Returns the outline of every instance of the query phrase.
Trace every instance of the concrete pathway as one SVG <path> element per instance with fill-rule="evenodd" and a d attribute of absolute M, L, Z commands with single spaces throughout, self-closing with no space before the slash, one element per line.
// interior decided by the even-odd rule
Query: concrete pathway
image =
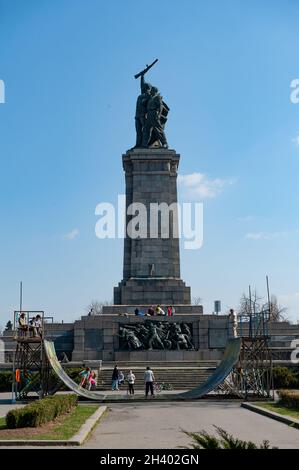
<path fill-rule="evenodd" d="M 153 399 L 149 398 L 147 402 L 135 403 L 129 399 L 127 403 L 115 403 L 107 404 L 109 411 L 96 427 L 88 441 L 84 444 L 83 448 L 113 449 L 117 448 L 128 449 L 142 448 L 147 449 L 164 448 L 173 449 L 190 444 L 189 438 L 182 433 L 181 429 L 189 431 L 199 431 L 204 429 L 210 432 L 214 432 L 213 424 L 223 428 L 237 437 L 259 443 L 265 440 L 269 440 L 272 446 L 276 446 L 280 448 L 294 448 L 299 449 L 299 431 L 288 426 L 240 407 L 240 402 L 221 400 L 217 401 L 205 400 L 194 402 L 157 402 Z M 0 417 L 4 417 L 10 409 L 22 406 L 11 404 L 11 394 L 0 393 Z"/>
<path fill-rule="evenodd" d="M 5 417 L 6 415 L 11 409 L 20 408 L 24 406 L 24 404 L 12 404 L 11 400 L 12 394 L 10 393 L 0 393 L 0 417 Z"/>
<path fill-rule="evenodd" d="M 182 433 L 181 429 L 192 431 L 198 431 L 204 429 L 210 432 L 214 432 L 213 424 L 223 428 L 237 437 L 247 440 L 251 440 L 258 444 L 265 440 L 269 440 L 272 446 L 276 446 L 280 448 L 299 448 L 299 430 L 291 428 L 286 425 L 262 416 L 240 407 L 240 403 L 225 401 L 212 402 L 207 401 L 180 403 L 159 403 L 151 400 L 147 403 L 133 403 L 113 404 L 108 407 L 109 411 L 94 431 L 90 439 L 84 444 L 84 448 L 112 449 L 116 448 L 129 449 L 143 448 L 147 449 L 154 448 L 167 448 L 171 449 L 188 445 L 190 439 Z"/>

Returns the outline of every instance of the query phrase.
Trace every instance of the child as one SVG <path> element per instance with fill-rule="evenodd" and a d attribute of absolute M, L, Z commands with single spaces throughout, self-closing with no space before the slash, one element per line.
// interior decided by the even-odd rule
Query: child
<path fill-rule="evenodd" d="M 96 376 L 95 372 L 91 372 L 88 379 L 88 390 L 93 390 L 95 389 L 97 384 L 96 380 Z"/>
<path fill-rule="evenodd" d="M 127 375 L 126 379 L 128 383 L 128 392 L 130 395 L 134 395 L 134 390 L 135 376 L 131 369 Z"/>
<path fill-rule="evenodd" d="M 89 377 L 91 372 L 89 367 L 86 367 L 84 370 L 79 373 L 79 374 L 82 378 L 80 384 L 80 385 L 83 389 L 85 385 L 89 385 L 88 384 Z"/>
<path fill-rule="evenodd" d="M 124 375 L 122 371 L 120 371 L 118 377 L 118 387 L 120 388 L 124 382 Z"/>

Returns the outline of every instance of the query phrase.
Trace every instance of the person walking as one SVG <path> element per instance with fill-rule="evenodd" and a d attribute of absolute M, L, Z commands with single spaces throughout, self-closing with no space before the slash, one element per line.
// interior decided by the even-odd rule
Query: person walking
<path fill-rule="evenodd" d="M 154 381 L 155 379 L 154 374 L 150 367 L 148 366 L 144 374 L 145 388 L 145 394 L 147 399 L 149 391 L 151 392 L 151 396 L 154 396 L 154 386 L 153 388 Z"/>
<path fill-rule="evenodd" d="M 118 378 L 118 386 L 120 389 L 123 383 L 124 383 L 125 379 L 124 375 L 122 371 L 119 371 Z"/>
<path fill-rule="evenodd" d="M 136 377 L 135 376 L 131 369 L 127 375 L 126 379 L 128 383 L 128 392 L 130 395 L 134 395 L 134 385 Z"/>
<path fill-rule="evenodd" d="M 118 383 L 119 377 L 119 373 L 117 365 L 116 364 L 113 370 L 112 377 L 112 391 L 117 390 L 119 390 Z"/>

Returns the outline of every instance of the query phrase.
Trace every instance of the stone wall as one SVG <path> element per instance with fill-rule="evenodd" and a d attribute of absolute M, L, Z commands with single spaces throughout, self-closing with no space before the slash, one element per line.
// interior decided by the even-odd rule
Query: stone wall
<path fill-rule="evenodd" d="M 73 360 L 76 361 L 84 359 L 89 360 L 117 361 L 138 360 L 185 360 L 208 359 L 221 359 L 226 344 L 228 335 L 228 325 L 226 316 L 222 316 L 216 317 L 212 315 L 177 314 L 173 317 L 151 317 L 159 321 L 192 323 L 193 333 L 193 342 L 195 347 L 195 351 L 160 351 L 156 350 L 148 351 L 120 351 L 118 334 L 120 325 L 131 323 L 143 322 L 150 317 L 141 317 L 133 315 L 125 316 L 106 315 L 82 317 L 81 320 L 75 322 L 74 329 L 74 343 Z"/>
<path fill-rule="evenodd" d="M 120 324 L 141 322 L 150 317 L 137 317 L 133 315 L 125 316 L 111 315 L 85 316 L 73 323 L 55 323 L 46 325 L 46 338 L 54 340 L 58 356 L 65 352 L 71 360 L 80 362 L 96 360 L 111 361 L 184 361 L 221 359 L 225 348 L 228 336 L 228 321 L 227 316 L 188 314 L 178 314 L 173 317 L 166 317 L 165 321 L 193 323 L 193 335 L 196 351 L 160 351 L 156 350 L 148 351 L 119 351 L 118 333 Z M 290 362 L 291 344 L 294 339 L 299 338 L 299 325 L 294 325 L 287 322 L 275 322 L 270 324 L 269 330 L 270 336 L 270 345 L 274 359 Z M 5 362 L 11 364 L 16 343 L 13 338 L 15 331 L 5 331 L 1 338 L 5 346 Z M 152 317 L 162 322 L 165 317 Z"/>

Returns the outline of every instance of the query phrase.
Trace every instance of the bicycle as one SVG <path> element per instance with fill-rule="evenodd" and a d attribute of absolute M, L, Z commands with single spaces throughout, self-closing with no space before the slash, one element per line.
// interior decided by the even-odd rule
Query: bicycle
<path fill-rule="evenodd" d="M 169 383 L 161 382 L 163 383 L 155 383 L 154 386 L 154 392 L 156 393 L 160 393 L 162 391 L 168 391 L 173 390 L 173 386 Z"/>

